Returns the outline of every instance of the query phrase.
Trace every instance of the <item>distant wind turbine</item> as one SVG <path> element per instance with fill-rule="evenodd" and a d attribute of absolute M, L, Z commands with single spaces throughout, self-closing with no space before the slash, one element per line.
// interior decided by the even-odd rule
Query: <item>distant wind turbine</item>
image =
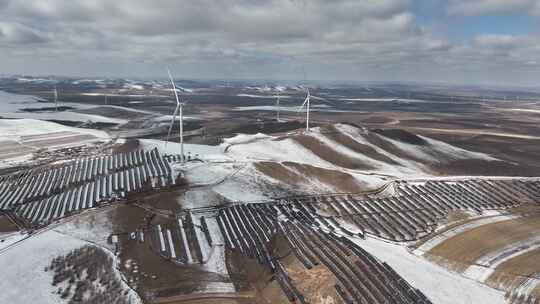
<path fill-rule="evenodd" d="M 306 87 L 307 93 L 304 103 L 302 105 L 299 110 L 300 112 L 305 106 L 306 108 L 306 132 L 309 132 L 310 130 L 309 126 L 310 110 L 310 97 L 311 97 L 310 93 L 309 88 Z"/>
<path fill-rule="evenodd" d="M 105 105 L 108 105 L 108 96 L 106 93 L 104 96 L 105 101 Z"/>
<path fill-rule="evenodd" d="M 55 110 L 58 111 L 58 93 L 56 85 L 55 84 L 54 91 L 54 96 Z"/>
<path fill-rule="evenodd" d="M 280 122 L 280 93 L 278 92 L 276 103 L 277 111 L 276 115 L 277 113 L 277 122 Z"/>
<path fill-rule="evenodd" d="M 172 117 L 172 118 L 168 133 L 166 143 L 168 143 L 172 130 L 175 120 L 177 114 L 179 117 L 180 140 L 181 150 L 181 163 L 184 163 L 185 160 L 184 155 L 183 132 L 183 107 L 185 103 L 180 101 L 174 81 L 169 69 L 167 69 L 168 75 L 171 82 L 172 86 L 175 96 L 177 105 Z"/>

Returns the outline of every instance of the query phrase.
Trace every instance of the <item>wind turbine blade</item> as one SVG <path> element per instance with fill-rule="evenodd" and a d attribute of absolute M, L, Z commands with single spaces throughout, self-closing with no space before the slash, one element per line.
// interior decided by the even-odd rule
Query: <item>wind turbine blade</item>
<path fill-rule="evenodd" d="M 308 98 L 307 96 L 304 102 L 299 108 L 297 112 L 300 112 L 306 105 L 309 100 L 309 96 Z"/>
<path fill-rule="evenodd" d="M 166 143 L 168 143 L 172 130 L 175 120 L 176 116 L 177 115 L 179 110 L 179 106 L 177 106 L 173 114 L 170 126 L 168 132 L 166 140 Z"/>
<path fill-rule="evenodd" d="M 328 103 L 332 103 L 331 101 L 325 98 L 313 95 L 310 95 L 310 98 L 313 99 L 322 101 Z"/>
<path fill-rule="evenodd" d="M 181 104 L 180 103 L 178 95 L 174 81 L 169 69 L 167 69 L 168 74 L 172 85 L 176 100 L 177 104 Z"/>

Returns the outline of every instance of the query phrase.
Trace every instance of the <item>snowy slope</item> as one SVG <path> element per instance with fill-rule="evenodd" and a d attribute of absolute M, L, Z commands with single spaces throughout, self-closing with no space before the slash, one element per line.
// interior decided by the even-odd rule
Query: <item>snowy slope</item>
<path fill-rule="evenodd" d="M 390 178 L 429 177 L 434 176 L 427 164 L 448 160 L 461 159 L 477 159 L 485 161 L 494 160 L 489 156 L 481 153 L 471 152 L 425 137 L 418 137 L 424 144 L 418 145 L 392 139 L 388 137 L 347 125 L 338 124 L 333 127 L 342 136 L 337 139 L 328 135 L 328 130 L 313 128 L 310 133 L 279 138 L 263 134 L 240 134 L 227 139 L 219 146 L 193 145 L 185 144 L 185 155 L 196 156 L 208 163 L 186 167 L 186 176 L 193 184 L 209 186 L 215 191 L 232 200 L 257 200 L 265 196 L 257 191 L 269 190 L 269 186 L 257 187 L 253 180 L 264 185 L 277 185 L 286 191 L 309 193 L 332 193 L 354 191 L 342 189 L 376 189 Z M 158 148 L 162 153 L 179 154 L 181 146 L 177 143 L 167 143 L 157 140 L 140 139 L 143 148 L 148 149 Z M 339 163 L 340 158 L 348 158 L 355 164 L 360 164 L 367 169 L 354 169 L 342 167 Z M 347 180 L 348 187 L 336 186 L 335 178 Z M 231 164 L 246 164 L 242 170 L 232 169 Z M 303 144 L 306 138 L 311 140 L 314 144 Z M 343 145 L 335 140 L 346 141 Z M 366 153 L 356 149 L 367 149 Z M 267 171 L 261 171 L 262 165 Z M 359 187 L 354 186 L 355 180 Z"/>
<path fill-rule="evenodd" d="M 87 134 L 103 139 L 110 139 L 109 135 L 105 132 L 96 130 L 79 128 L 70 127 L 51 122 L 32 119 L 0 119 L 0 140 L 11 140 L 20 141 L 22 136 L 45 135 L 50 133 L 63 132 L 71 132 L 81 134 Z"/>
<path fill-rule="evenodd" d="M 2 280 L 0 280 L 0 303 L 39 303 L 50 304 L 67 303 L 67 301 L 61 300 L 60 296 L 55 293 L 58 288 L 51 285 L 53 278 L 53 273 L 44 271 L 45 267 L 49 265 L 53 258 L 67 254 L 73 250 L 92 243 L 52 230 L 47 230 L 31 237 L 24 241 L 19 243 L 12 247 L 0 252 L 0 269 L 2 269 Z M 140 303 L 139 297 L 122 282 L 127 293 L 131 303 Z M 104 251 L 113 258 L 114 264 L 118 263 L 115 256 L 109 251 Z M 117 270 L 117 264 L 113 270 L 119 280 L 121 275 Z M 72 227 L 64 227 L 58 230 L 70 231 Z M 78 228 L 77 234 L 83 233 L 84 229 Z"/>
<path fill-rule="evenodd" d="M 393 268 L 414 287 L 419 289 L 435 304 L 478 304 L 482 303 L 497 304 L 505 304 L 504 292 L 498 291 L 480 283 L 451 272 L 422 258 L 409 253 L 404 247 L 369 238 L 365 240 L 352 239 L 359 245 L 367 251 L 383 261 L 388 263 Z"/>
<path fill-rule="evenodd" d="M 60 255 L 64 255 L 68 253 L 72 250 L 83 246 L 88 243 L 51 231 L 47 231 L 33 237 L 6 251 L 0 253 L 0 269 L 2 269 L 2 280 L 0 280 L 0 303 L 61 303 L 58 295 L 52 293 L 58 289 L 51 285 L 53 273 L 44 271 L 44 268 L 49 265 L 52 259 Z"/>
<path fill-rule="evenodd" d="M 374 158 L 368 153 L 361 153 L 339 143 L 334 140 L 324 131 L 319 128 L 313 128 L 311 132 L 302 136 L 316 139 L 317 143 L 329 148 L 338 157 L 344 156 L 374 169 L 360 171 L 399 177 L 409 177 L 413 175 L 423 175 L 428 176 L 432 175 L 427 164 L 438 163 L 451 160 L 464 159 L 475 159 L 485 161 L 491 161 L 496 160 L 486 154 L 468 151 L 430 138 L 418 136 L 427 144 L 421 145 L 416 145 L 392 139 L 372 132 L 368 135 L 365 131 L 349 125 L 337 124 L 335 129 L 355 143 L 365 146 L 392 161 L 393 163 Z M 359 170 L 348 170 L 338 166 L 327 159 L 322 159 L 319 155 L 321 151 L 313 151 L 297 141 L 296 136 L 280 139 L 258 135 L 252 136 L 242 135 L 242 141 L 238 141 L 239 136 L 225 141 L 235 142 L 227 148 L 227 155 L 237 160 L 250 161 L 267 161 L 282 162 L 287 161 L 294 162 L 332 169 L 345 170 L 349 172 Z M 381 147 L 371 142 L 374 138 L 386 146 Z"/>

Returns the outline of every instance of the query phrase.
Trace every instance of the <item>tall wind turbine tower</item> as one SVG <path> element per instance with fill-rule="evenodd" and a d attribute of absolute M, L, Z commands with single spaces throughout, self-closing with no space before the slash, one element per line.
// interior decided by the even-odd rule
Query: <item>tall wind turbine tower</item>
<path fill-rule="evenodd" d="M 56 85 L 55 84 L 54 91 L 54 99 L 55 107 L 55 111 L 58 111 L 58 93 Z"/>
<path fill-rule="evenodd" d="M 277 118 L 277 122 L 280 122 L 280 93 L 278 92 L 276 103 L 277 111 L 276 116 L 277 114 L 276 120 Z"/>
<path fill-rule="evenodd" d="M 172 76 L 168 68 L 167 71 L 170 79 L 175 96 L 177 105 L 172 117 L 172 119 L 168 133 L 166 142 L 168 143 L 171 132 L 175 121 L 176 115 L 180 116 L 179 117 L 179 127 L 181 151 L 180 150 L 181 158 L 181 163 L 185 162 L 184 152 L 183 133 L 183 107 L 186 103 L 181 102 L 179 98 L 177 90 Z"/>
<path fill-rule="evenodd" d="M 306 132 L 309 132 L 310 130 L 309 126 L 310 112 L 310 99 L 311 95 L 310 94 L 309 88 L 305 88 L 307 89 L 307 94 L 304 102 L 300 108 L 301 111 L 304 107 L 305 105 L 306 109 Z"/>

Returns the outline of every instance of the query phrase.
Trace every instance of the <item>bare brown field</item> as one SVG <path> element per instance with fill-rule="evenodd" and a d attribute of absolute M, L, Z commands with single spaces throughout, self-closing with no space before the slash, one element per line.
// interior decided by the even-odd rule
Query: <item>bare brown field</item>
<path fill-rule="evenodd" d="M 463 134 L 472 135 L 488 135 L 500 137 L 516 138 L 521 139 L 527 139 L 540 140 L 540 137 L 532 135 L 525 134 L 521 134 L 505 132 L 496 132 L 480 129 L 459 129 L 451 128 L 453 129 L 435 128 L 411 127 L 407 128 L 414 131 L 423 131 L 439 133 Z"/>
<path fill-rule="evenodd" d="M 523 282 L 527 280 L 527 277 L 531 277 L 540 273 L 540 248 L 535 250 L 530 251 L 506 261 L 498 266 L 488 280 L 488 284 L 495 286 L 504 286 L 507 288 L 511 288 L 516 287 Z M 540 297 L 540 285 L 535 288 L 534 293 L 537 297 Z"/>
<path fill-rule="evenodd" d="M 457 271 L 463 271 L 481 257 L 491 252 L 493 252 L 510 244 L 531 238 L 537 236 L 540 229 L 540 213 L 527 217 L 490 224 L 475 228 L 453 237 L 445 241 L 432 249 L 428 254 L 436 259 L 441 258 L 453 264 Z"/>
<path fill-rule="evenodd" d="M 455 172 L 465 172 L 465 174 L 473 174 L 477 173 L 489 175 L 520 176 L 536 176 L 540 169 L 540 160 L 538 156 L 540 152 L 540 146 L 536 140 L 530 140 L 514 138 L 505 138 L 485 135 L 475 136 L 460 134 L 427 134 L 426 135 L 465 149 L 489 154 L 507 163 L 493 162 L 481 164 L 473 161 L 461 161 L 451 166 L 447 166 L 448 174 Z"/>
<path fill-rule="evenodd" d="M 399 121 L 397 120 L 395 120 L 389 117 L 381 116 L 370 116 L 366 118 L 361 120 L 362 123 L 379 124 L 384 124 L 399 123 Z"/>
<path fill-rule="evenodd" d="M 228 272 L 234 281 L 237 291 L 242 291 L 253 290 L 255 294 L 253 303 L 259 304 L 290 303 L 278 284 L 276 280 L 273 279 L 273 274 L 262 266 L 256 260 L 247 258 L 239 253 L 228 250 L 226 250 L 226 259 Z"/>
<path fill-rule="evenodd" d="M 283 164 L 275 162 L 258 162 L 253 164 L 257 170 L 270 177 L 283 182 L 289 185 L 294 185 L 299 183 L 303 181 L 303 177 L 287 169 Z"/>
<path fill-rule="evenodd" d="M 143 299 L 148 300 L 156 298 L 169 299 L 168 303 L 190 303 L 192 299 L 196 304 L 198 299 L 188 297 L 181 301 L 174 297 L 181 295 L 187 295 L 197 292 L 206 285 L 215 282 L 230 282 L 229 278 L 220 274 L 206 271 L 199 264 L 185 265 L 177 264 L 159 255 L 153 245 L 151 233 L 146 229 L 159 223 L 165 228 L 172 228 L 173 219 L 153 213 L 135 205 L 122 205 L 109 214 L 113 227 L 114 232 L 119 234 L 120 262 L 120 269 L 128 280 L 130 285 L 140 294 Z M 139 229 L 147 230 L 144 243 L 129 239 L 128 233 Z M 215 299 L 204 299 L 209 303 L 218 303 L 219 297 Z M 239 304 L 246 303 L 239 299 Z M 155 200 L 154 196 L 149 203 Z"/>
<path fill-rule="evenodd" d="M 10 232 L 17 231 L 18 229 L 16 225 L 11 222 L 7 216 L 0 216 L 0 233 L 6 232 Z"/>
<path fill-rule="evenodd" d="M 250 292 L 243 292 L 245 293 L 223 294 L 214 294 L 208 293 L 193 295 L 179 296 L 175 296 L 167 298 L 162 298 L 156 299 L 151 301 L 151 303 L 158 304 L 251 304 L 255 303 L 254 294 Z"/>
<path fill-rule="evenodd" d="M 115 233 L 122 233 L 134 231 L 139 228 L 143 227 L 147 225 L 150 218 L 152 218 L 152 214 L 142 209 L 132 205 L 124 205 L 116 207 L 112 210 L 109 216 L 111 219 L 111 223 L 113 223 L 113 228 Z"/>
<path fill-rule="evenodd" d="M 361 161 L 342 154 L 336 151 L 322 142 L 315 138 L 310 136 L 302 135 L 294 136 L 294 140 L 300 144 L 307 149 L 311 150 L 313 153 L 322 159 L 331 163 L 338 166 L 345 168 L 359 170 L 370 170 L 375 169 Z"/>
<path fill-rule="evenodd" d="M 281 260 L 291 279 L 299 290 L 306 298 L 307 303 L 340 303 L 340 298 L 334 287 L 337 281 L 333 274 L 323 265 L 318 265 L 309 270 L 298 260 L 294 254 L 289 254 L 291 249 L 287 243 L 283 236 L 279 235 L 272 240 L 273 249 L 276 256 L 284 256 Z"/>
<path fill-rule="evenodd" d="M 180 210 L 180 205 L 177 199 L 186 191 L 183 189 L 181 190 L 170 191 L 164 192 L 160 192 L 144 196 L 139 199 L 143 203 L 147 204 L 159 209 L 163 209 L 172 211 L 176 211 Z"/>
<path fill-rule="evenodd" d="M 430 166 L 434 173 L 441 176 L 461 175 L 478 176 L 521 176 L 525 175 L 522 166 L 513 163 L 502 161 L 490 161 L 479 159 L 463 159 L 459 160 L 453 160 L 443 163 L 435 163 Z"/>
<path fill-rule="evenodd" d="M 330 185 L 341 192 L 359 192 L 367 190 L 365 186 L 351 175 L 340 171 L 325 169 L 309 165 L 290 162 L 284 162 L 283 164 L 287 167 L 293 168 L 295 170 L 299 172 L 301 176 L 313 178 L 317 179 L 321 182 L 325 184 Z"/>
<path fill-rule="evenodd" d="M 259 162 L 254 164 L 257 169 L 258 170 L 266 175 L 292 186 L 295 186 L 303 182 L 308 182 L 307 178 L 321 182 L 332 187 L 339 192 L 360 192 L 366 190 L 365 187 L 350 174 L 334 170 L 320 168 L 308 165 L 289 162 L 280 163 L 266 162 Z"/>
<path fill-rule="evenodd" d="M 169 297 L 181 294 L 187 294 L 195 292 L 204 284 L 210 282 L 223 282 L 229 279 L 216 273 L 203 271 L 198 265 L 178 265 L 171 262 L 157 254 L 151 248 L 150 241 L 148 240 L 142 243 L 128 239 L 128 235 L 123 235 L 119 237 L 121 244 L 120 258 L 122 262 L 121 271 L 125 274 L 127 278 L 136 282 L 137 291 L 145 300 L 151 295 L 158 297 Z M 133 274 L 131 265 L 126 262 L 135 262 L 138 267 L 138 272 Z"/>

